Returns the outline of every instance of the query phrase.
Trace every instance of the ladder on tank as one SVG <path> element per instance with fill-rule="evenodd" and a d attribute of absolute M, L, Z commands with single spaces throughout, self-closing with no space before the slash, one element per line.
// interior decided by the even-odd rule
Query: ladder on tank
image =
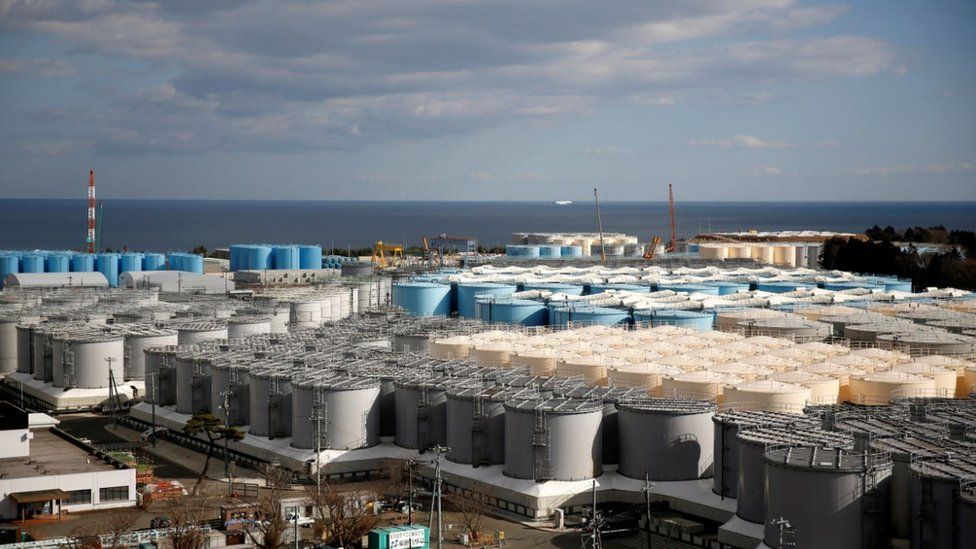
<path fill-rule="evenodd" d="M 429 409 L 430 405 L 427 387 L 424 386 L 420 388 L 417 409 L 417 440 L 418 450 L 422 453 L 437 442 L 430 440 Z"/>
<path fill-rule="evenodd" d="M 197 411 L 206 409 L 203 392 L 203 382 L 202 380 L 204 372 L 201 360 L 194 359 L 192 364 L 191 387 L 191 413 L 197 413 Z"/>
<path fill-rule="evenodd" d="M 534 468 L 533 475 L 536 481 L 543 481 L 550 480 L 552 475 L 551 470 L 551 460 L 550 433 L 547 421 L 547 417 L 544 410 L 536 410 L 532 441 L 533 446 Z"/>
<path fill-rule="evenodd" d="M 62 375 L 63 389 L 67 390 L 74 387 L 76 382 L 75 375 L 74 361 L 75 355 L 74 351 L 65 350 L 62 354 Z"/>
<path fill-rule="evenodd" d="M 886 485 L 881 482 L 886 463 L 890 465 L 890 456 L 886 459 L 879 455 L 864 454 L 865 469 L 861 476 L 862 504 L 862 546 L 868 549 L 883 548 L 888 537 L 888 521 L 889 495 L 885 489 Z"/>
<path fill-rule="evenodd" d="M 315 448 L 328 448 L 329 444 L 328 429 L 323 429 L 323 424 L 327 425 L 328 419 L 328 404 L 319 388 L 315 387 L 313 390 L 313 401 L 310 419 L 313 421 L 315 432 L 315 438 L 313 442 Z"/>
<path fill-rule="evenodd" d="M 269 380 L 269 390 L 267 399 L 268 417 L 268 438 L 273 439 L 279 436 L 285 436 L 280 430 L 280 415 L 279 411 L 280 403 L 280 382 L 276 376 L 271 376 Z"/>
<path fill-rule="evenodd" d="M 475 468 L 482 464 L 490 466 L 490 458 L 488 450 L 488 446 L 487 419 L 485 409 L 484 397 L 476 395 L 473 399 L 473 407 L 471 427 L 472 439 L 472 464 Z"/>
<path fill-rule="evenodd" d="M 131 360 L 131 347 L 130 343 L 123 346 L 123 376 L 124 380 L 129 380 L 133 379 L 133 376 Z"/>

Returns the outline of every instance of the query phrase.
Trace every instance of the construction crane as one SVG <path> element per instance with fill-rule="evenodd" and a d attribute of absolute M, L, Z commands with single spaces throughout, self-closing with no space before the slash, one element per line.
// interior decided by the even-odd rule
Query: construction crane
<path fill-rule="evenodd" d="M 404 246 L 397 244 L 387 244 L 382 241 L 377 241 L 373 248 L 372 263 L 381 269 L 398 266 L 403 259 L 404 255 Z"/>
<path fill-rule="evenodd" d="M 600 258 L 601 262 L 605 262 L 606 258 L 604 242 L 604 238 L 602 224 L 602 219 L 600 211 L 600 207 L 598 195 L 598 189 L 594 187 L 594 194 L 596 209 L 596 213 L 597 217 L 599 234 L 600 246 Z"/>
<path fill-rule="evenodd" d="M 96 253 L 97 246 L 96 237 L 96 229 L 97 225 L 96 216 L 96 205 L 95 180 L 94 171 L 90 170 L 87 192 L 88 198 L 88 209 L 87 214 L 88 216 L 86 242 L 87 248 L 87 253 L 92 254 Z"/>
<path fill-rule="evenodd" d="M 478 252 L 478 240 L 472 237 L 468 237 L 450 236 L 443 232 L 439 236 L 433 237 L 423 237 L 423 243 L 424 259 L 432 263 L 435 252 L 439 266 L 443 267 L 445 255 L 452 255 L 460 252 L 473 254 Z"/>
<path fill-rule="evenodd" d="M 654 236 L 648 246 L 643 255 L 643 259 L 648 260 L 654 259 L 657 247 L 659 246 L 662 240 L 660 236 Z"/>
<path fill-rule="evenodd" d="M 669 183 L 669 206 L 670 228 L 670 239 L 666 246 L 666 251 L 673 254 L 676 250 L 677 244 L 677 239 L 675 219 L 675 210 L 672 185 Z"/>

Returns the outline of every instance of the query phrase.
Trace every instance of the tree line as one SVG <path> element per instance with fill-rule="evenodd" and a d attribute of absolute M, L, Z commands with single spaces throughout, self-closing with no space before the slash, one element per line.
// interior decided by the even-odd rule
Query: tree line
<path fill-rule="evenodd" d="M 820 257 L 821 266 L 825 269 L 834 269 L 865 274 L 892 275 L 911 280 L 916 289 L 928 287 L 951 287 L 976 291 L 976 231 L 948 230 L 943 226 L 928 227 L 911 227 L 900 231 L 890 226 L 883 228 L 875 226 L 864 232 L 869 240 L 836 237 L 828 240 L 823 245 Z M 942 251 L 920 251 L 916 244 L 943 244 Z"/>

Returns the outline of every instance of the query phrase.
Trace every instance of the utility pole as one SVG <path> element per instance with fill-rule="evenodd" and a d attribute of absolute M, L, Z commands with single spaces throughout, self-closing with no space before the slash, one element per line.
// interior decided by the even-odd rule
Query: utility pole
<path fill-rule="evenodd" d="M 316 454 L 315 463 L 315 478 L 317 494 L 321 495 L 321 460 L 322 422 L 325 418 L 322 413 L 320 405 L 317 400 L 313 407 L 310 418 L 315 424 L 315 450 Z"/>
<path fill-rule="evenodd" d="M 606 258 L 604 242 L 603 230 L 602 225 L 602 219 L 600 211 L 600 207 L 598 195 L 598 189 L 594 187 L 594 194 L 596 207 L 596 211 L 598 223 L 599 236 L 600 246 L 600 256 L 601 262 L 605 262 Z"/>
<path fill-rule="evenodd" d="M 411 459 L 406 462 L 408 473 L 408 489 L 407 493 L 408 507 L 408 525 L 413 525 L 413 484 L 412 482 L 413 470 L 417 463 L 416 461 Z"/>
<path fill-rule="evenodd" d="M 224 418 L 224 424 L 225 428 L 230 428 L 230 418 L 229 401 L 232 391 L 229 389 L 220 393 L 222 400 L 221 408 L 225 417 Z M 229 477 L 229 449 L 228 436 L 224 435 L 224 471 L 225 477 Z"/>
<path fill-rule="evenodd" d="M 109 375 L 110 404 L 113 427 L 117 426 L 117 412 L 116 408 L 120 405 L 112 364 L 118 360 L 116 357 L 105 357 L 105 361 L 108 363 Z"/>
<path fill-rule="evenodd" d="M 152 383 L 152 389 L 150 397 L 152 416 L 152 425 L 150 437 L 152 447 L 156 447 L 156 401 L 158 398 L 158 372 L 150 372 L 146 374 Z"/>
<path fill-rule="evenodd" d="M 435 454 L 435 471 L 434 490 L 432 498 L 432 505 L 428 528 L 430 529 L 434 511 L 434 504 L 436 501 L 437 527 L 437 549 L 441 549 L 442 545 L 442 488 L 441 465 L 442 457 L 452 449 L 439 445 L 437 445 L 427 450 Z"/>
<path fill-rule="evenodd" d="M 589 534 L 584 529 L 583 533 L 582 546 L 585 549 L 602 549 L 602 544 L 599 531 L 602 521 L 597 512 L 596 491 L 596 481 L 592 481 L 592 502 L 591 515 L 589 525 Z"/>
<path fill-rule="evenodd" d="M 653 485 L 649 481 L 649 475 L 645 470 L 645 475 L 643 491 L 645 495 L 646 511 L 646 525 L 647 545 L 648 549 L 652 548 L 651 527 L 652 518 L 651 511 L 651 492 Z"/>

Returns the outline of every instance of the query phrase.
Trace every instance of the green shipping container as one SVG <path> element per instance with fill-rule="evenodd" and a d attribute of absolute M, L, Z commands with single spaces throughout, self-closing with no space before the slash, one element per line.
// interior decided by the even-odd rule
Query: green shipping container
<path fill-rule="evenodd" d="M 368 534 L 368 549 L 430 549 L 428 527 L 415 525 L 411 526 L 403 525 L 378 528 L 371 530 Z"/>

